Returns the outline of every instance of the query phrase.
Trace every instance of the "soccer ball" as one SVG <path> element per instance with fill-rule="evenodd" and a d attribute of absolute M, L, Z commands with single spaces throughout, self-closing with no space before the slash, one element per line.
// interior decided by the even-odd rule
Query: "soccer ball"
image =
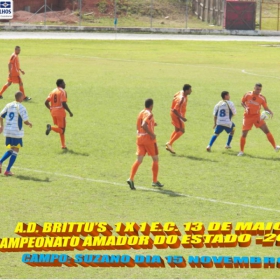
<path fill-rule="evenodd" d="M 260 116 L 261 120 L 267 120 L 271 118 L 272 117 L 270 113 L 271 112 L 265 111 L 264 110 L 261 114 L 261 118 Z"/>

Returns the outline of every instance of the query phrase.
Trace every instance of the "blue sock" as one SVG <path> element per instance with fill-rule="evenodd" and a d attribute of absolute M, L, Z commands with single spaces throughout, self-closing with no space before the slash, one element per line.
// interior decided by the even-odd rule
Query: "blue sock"
<path fill-rule="evenodd" d="M 14 150 L 8 150 L 3 156 L 0 160 L 0 163 L 2 163 L 12 155 L 13 151 Z"/>
<path fill-rule="evenodd" d="M 232 142 L 233 135 L 229 134 L 227 144 L 227 146 L 230 146 L 231 140 Z"/>
<path fill-rule="evenodd" d="M 11 171 L 9 170 L 11 169 L 13 165 L 16 160 L 17 156 L 17 153 L 15 152 L 14 151 L 10 158 L 9 164 L 7 168 L 7 171 Z"/>
<path fill-rule="evenodd" d="M 211 147 L 217 138 L 218 135 L 214 134 L 211 139 L 209 145 Z"/>

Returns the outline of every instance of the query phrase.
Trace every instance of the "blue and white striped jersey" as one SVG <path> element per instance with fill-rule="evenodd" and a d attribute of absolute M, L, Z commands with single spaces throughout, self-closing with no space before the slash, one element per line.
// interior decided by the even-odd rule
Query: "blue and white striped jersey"
<path fill-rule="evenodd" d="M 28 115 L 26 109 L 21 103 L 15 101 L 6 105 L 5 108 L 1 111 L 0 116 L 1 118 L 5 118 L 6 120 L 6 124 L 4 127 L 4 136 L 8 137 L 17 138 L 21 138 L 24 136 L 23 123 L 24 122 L 28 120 Z"/>

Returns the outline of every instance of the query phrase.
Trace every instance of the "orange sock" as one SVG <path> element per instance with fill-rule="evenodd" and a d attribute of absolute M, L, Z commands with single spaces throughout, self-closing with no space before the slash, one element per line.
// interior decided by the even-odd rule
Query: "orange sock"
<path fill-rule="evenodd" d="M 61 128 L 52 126 L 51 129 L 53 131 L 57 133 L 62 134 L 63 130 Z"/>
<path fill-rule="evenodd" d="M 66 147 L 65 142 L 65 135 L 62 133 L 60 133 L 61 146 L 64 147 Z"/>
<path fill-rule="evenodd" d="M 2 95 L 9 86 L 6 84 L 5 84 L 1 90 L 0 93 L 1 97 Z"/>
<path fill-rule="evenodd" d="M 169 144 L 176 133 L 176 131 L 175 131 L 171 134 L 169 142 Z"/>
<path fill-rule="evenodd" d="M 267 138 L 273 147 L 276 148 L 276 146 L 275 141 L 273 136 L 270 132 L 266 134 Z"/>
<path fill-rule="evenodd" d="M 139 166 L 140 166 L 141 162 L 140 163 L 137 159 L 134 164 L 132 166 L 131 171 L 130 178 L 133 182 L 134 178 L 134 177 L 137 171 Z"/>
<path fill-rule="evenodd" d="M 240 149 L 243 153 L 244 151 L 245 144 L 246 142 L 246 138 L 241 136 L 240 141 Z"/>
<path fill-rule="evenodd" d="M 157 182 L 158 170 L 159 170 L 158 161 L 153 161 L 152 168 L 153 178 L 153 182 Z"/>
<path fill-rule="evenodd" d="M 183 132 L 179 131 L 177 133 L 176 131 L 172 138 L 170 142 L 169 143 L 170 145 L 174 144 L 172 143 L 175 142 L 178 138 L 182 136 Z"/>
<path fill-rule="evenodd" d="M 20 86 L 20 90 L 23 94 L 25 99 L 26 96 L 25 95 L 23 86 Z"/>

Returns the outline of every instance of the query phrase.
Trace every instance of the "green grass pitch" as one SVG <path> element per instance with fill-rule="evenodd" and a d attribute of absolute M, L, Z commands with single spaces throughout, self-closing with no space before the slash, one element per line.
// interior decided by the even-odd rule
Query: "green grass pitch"
<path fill-rule="evenodd" d="M 0 86 L 6 82 L 8 59 L 16 44 L 21 46 L 20 62 L 27 75 L 22 76 L 27 95 L 32 97 L 31 103 L 25 103 L 33 128 L 25 127 L 24 147 L 20 152 L 13 170 L 16 176 L 9 178 L 0 175 L 1 237 L 17 237 L 13 232 L 17 222 L 98 222 L 105 221 L 112 225 L 118 222 L 175 222 L 183 232 L 183 223 L 199 221 L 207 225 L 211 222 L 269 222 L 279 222 L 279 208 L 280 154 L 275 153 L 262 131 L 254 129 L 249 133 L 244 158 L 237 157 L 243 112 L 240 101 L 244 93 L 253 89 L 255 82 L 261 82 L 270 108 L 276 115 L 267 123 L 278 144 L 280 144 L 279 81 L 279 48 L 262 46 L 268 43 L 236 42 L 147 41 L 18 40 L 0 40 Z M 0 253 L 0 278 L 279 278 L 278 269 L 193 269 L 188 266 L 182 269 L 161 268 L 33 268 L 21 262 L 22 253 Z M 134 192 L 129 189 L 126 183 L 132 164 L 135 160 L 136 115 L 143 109 L 144 99 L 154 98 L 154 115 L 157 123 L 156 132 L 160 155 L 159 181 L 165 184 L 163 191 L 154 192 L 151 186 L 151 159 L 146 156 L 135 178 L 135 185 L 144 187 Z M 69 106 L 74 114 L 73 118 L 67 117 L 66 141 L 69 151 L 60 150 L 59 136 L 53 132 L 48 136 L 44 135 L 46 124 L 51 122 L 51 116 L 43 104 L 58 78 L 65 79 Z M 253 243 L 249 248 L 187 249 L 108 251 L 98 252 L 105 254 L 144 254 L 165 256 L 170 255 L 180 255 L 186 258 L 190 255 L 229 256 L 280 256 L 278 247 L 262 247 Z M 224 133 L 216 140 L 211 153 L 206 153 L 206 147 L 213 132 L 213 107 L 220 99 L 220 92 L 227 89 L 237 108 L 237 115 L 233 120 L 237 127 L 230 151 L 223 149 L 228 135 Z M 173 128 L 170 122 L 169 111 L 173 94 L 182 88 L 184 83 L 190 83 L 194 89 L 188 101 L 186 132 L 173 146 L 177 153 L 174 157 L 164 149 Z M 4 99 L 0 101 L 0 108 L 12 101 L 18 85 L 13 85 L 4 93 Z M 4 136 L 0 135 L 0 154 L 5 153 Z M 93 254 L 97 251 L 82 251 L 83 254 Z M 73 257 L 78 251 L 66 252 Z"/>

